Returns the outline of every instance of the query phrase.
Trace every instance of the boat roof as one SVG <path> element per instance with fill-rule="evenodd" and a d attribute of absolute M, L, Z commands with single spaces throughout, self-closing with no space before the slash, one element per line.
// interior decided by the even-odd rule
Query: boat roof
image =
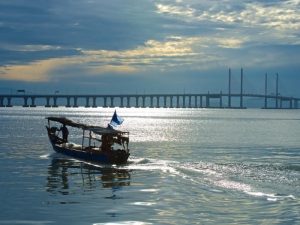
<path fill-rule="evenodd" d="M 84 130 L 88 130 L 100 135 L 107 134 L 115 135 L 120 134 L 128 134 L 130 133 L 126 131 L 122 131 L 114 129 L 113 128 L 108 126 L 109 127 L 94 126 L 81 123 L 75 122 L 65 117 L 47 117 L 45 118 L 49 121 L 54 121 L 59 123 L 64 124 L 67 126 L 69 126 L 82 129 Z"/>

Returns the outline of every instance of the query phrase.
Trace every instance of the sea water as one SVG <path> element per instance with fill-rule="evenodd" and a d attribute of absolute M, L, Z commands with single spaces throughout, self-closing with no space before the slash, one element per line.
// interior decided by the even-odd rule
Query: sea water
<path fill-rule="evenodd" d="M 78 122 L 103 126 L 107 125 L 115 109 L 111 108 L 30 108 L 15 107 L 0 109 L 0 224 L 300 224 L 300 110 L 227 109 L 146 109 L 124 108 L 117 109 L 117 113 L 125 119 L 121 128 L 130 132 L 130 144 L 131 154 L 128 163 L 120 166 L 95 164 L 78 160 L 55 153 L 50 145 L 45 127 L 47 123 L 45 116 L 64 116 Z M 70 128 L 69 140 L 80 143 L 82 132 Z"/>

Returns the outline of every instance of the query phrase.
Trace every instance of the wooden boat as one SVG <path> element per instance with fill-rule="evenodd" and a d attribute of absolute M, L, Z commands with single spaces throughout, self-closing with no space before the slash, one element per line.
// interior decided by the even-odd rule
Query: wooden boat
<path fill-rule="evenodd" d="M 130 154 L 128 146 L 129 142 L 129 132 L 120 131 L 115 129 L 111 126 L 106 127 L 94 126 L 78 123 L 64 117 L 45 117 L 48 121 L 48 125 L 46 127 L 48 134 L 49 139 L 52 145 L 54 150 L 59 153 L 83 160 L 101 163 L 110 164 L 121 164 L 126 163 Z M 65 127 L 70 127 L 80 129 L 82 132 L 82 139 L 81 144 L 77 144 L 73 143 L 68 140 L 68 129 Z M 63 126 L 60 128 L 53 126 L 52 122 Z M 60 131 L 64 132 L 60 138 Z"/>

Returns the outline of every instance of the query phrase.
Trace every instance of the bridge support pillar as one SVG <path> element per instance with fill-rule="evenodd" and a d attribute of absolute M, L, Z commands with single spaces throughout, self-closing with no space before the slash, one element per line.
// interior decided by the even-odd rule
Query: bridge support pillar
<path fill-rule="evenodd" d="M 123 108 L 124 106 L 124 99 L 121 95 L 120 97 L 120 107 Z"/>
<path fill-rule="evenodd" d="M 114 97 L 110 97 L 111 104 L 110 107 L 113 108 L 114 108 Z"/>
<path fill-rule="evenodd" d="M 7 103 L 6 107 L 12 107 L 11 100 L 11 98 L 9 96 L 7 99 Z"/>
<path fill-rule="evenodd" d="M 92 107 L 95 108 L 97 108 L 96 99 L 96 97 L 91 98 L 93 99 L 93 103 Z"/>
<path fill-rule="evenodd" d="M 69 107 L 67 108 L 71 107 L 70 102 L 70 97 L 67 97 L 67 103 L 66 107 Z"/>
<path fill-rule="evenodd" d="M 31 103 L 30 107 L 36 107 L 35 102 L 35 97 L 31 97 Z"/>
<path fill-rule="evenodd" d="M 209 95 L 210 94 L 206 95 L 206 108 L 209 108 L 210 106 L 210 99 Z"/>
<path fill-rule="evenodd" d="M 128 95 L 127 100 L 127 108 L 130 108 L 130 97 Z"/>
<path fill-rule="evenodd" d="M 145 98 L 147 97 L 143 96 L 142 99 L 142 107 L 145 108 L 146 107 L 145 102 Z"/>
<path fill-rule="evenodd" d="M 29 107 L 28 102 L 28 97 L 23 97 L 24 101 L 23 107 Z"/>
<path fill-rule="evenodd" d="M 160 108 L 160 97 L 158 96 L 156 96 L 157 100 L 157 103 L 156 108 Z"/>
<path fill-rule="evenodd" d="M 153 108 L 153 96 L 151 96 L 150 99 L 150 107 Z"/>
<path fill-rule="evenodd" d="M 106 108 L 107 106 L 107 97 L 104 97 L 104 103 L 103 107 Z"/>
<path fill-rule="evenodd" d="M 164 96 L 164 108 L 167 108 L 167 98 L 168 97 Z"/>
<path fill-rule="evenodd" d="M 220 103 L 219 108 L 223 108 L 222 95 L 222 90 L 220 93 Z"/>
<path fill-rule="evenodd" d="M 267 96 L 268 92 L 268 75 L 266 72 L 265 77 L 265 91 L 264 96 L 265 94 L 264 99 L 264 108 L 267 109 L 268 107 L 268 100 Z"/>
<path fill-rule="evenodd" d="M 177 101 L 176 104 L 176 108 L 180 108 L 179 99 L 181 97 L 177 96 L 175 97 L 177 98 L 176 101 Z"/>
<path fill-rule="evenodd" d="M 170 96 L 170 108 L 173 108 L 173 96 Z"/>
<path fill-rule="evenodd" d="M 136 102 L 135 107 L 138 108 L 139 108 L 139 96 L 136 96 Z"/>
<path fill-rule="evenodd" d="M 243 108 L 243 94 L 241 94 L 240 97 L 240 108 Z"/>
<path fill-rule="evenodd" d="M 268 100 L 266 95 L 265 94 L 264 104 L 264 108 L 267 109 L 268 107 Z"/>
<path fill-rule="evenodd" d="M 76 97 L 74 97 L 74 103 L 73 107 L 76 108 L 78 107 L 77 100 L 79 99 Z"/>
<path fill-rule="evenodd" d="M 200 99 L 200 108 L 203 108 L 203 96 L 201 94 Z"/>
<path fill-rule="evenodd" d="M 241 87 L 240 94 L 240 108 L 244 108 L 243 103 L 243 68 L 241 68 L 241 85 L 240 89 Z"/>
<path fill-rule="evenodd" d="M 89 97 L 86 97 L 86 103 L 85 107 L 87 108 L 90 107 L 89 102 Z"/>
<path fill-rule="evenodd" d="M 281 110 L 282 108 L 282 100 L 283 102 L 282 98 L 279 99 L 280 103 L 280 105 L 279 103 Z M 275 107 L 278 108 L 278 107 L 279 106 Z"/>
<path fill-rule="evenodd" d="M 4 98 L 0 97 L 0 107 L 5 107 L 4 104 Z"/>
<path fill-rule="evenodd" d="M 188 99 L 189 99 L 188 108 L 192 108 L 191 100 L 192 96 L 189 96 Z"/>
<path fill-rule="evenodd" d="M 54 103 L 52 107 L 58 107 L 57 102 L 57 97 L 53 97 L 53 101 Z"/>
<path fill-rule="evenodd" d="M 7 103 L 6 107 L 12 107 L 11 100 L 11 98 L 9 96 L 7 99 Z"/>
<path fill-rule="evenodd" d="M 46 103 L 45 107 L 51 107 L 50 102 L 50 97 L 46 97 Z"/>
<path fill-rule="evenodd" d="M 183 97 L 183 106 L 181 107 L 186 108 L 186 96 L 185 95 L 181 96 Z"/>

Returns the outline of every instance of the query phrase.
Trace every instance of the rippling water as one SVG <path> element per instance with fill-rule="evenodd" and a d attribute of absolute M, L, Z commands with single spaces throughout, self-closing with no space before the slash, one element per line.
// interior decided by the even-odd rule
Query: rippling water
<path fill-rule="evenodd" d="M 200 109 L 118 109 L 118 114 L 125 118 L 123 129 L 130 131 L 130 140 L 131 154 L 128 164 L 120 166 L 98 165 L 80 161 L 54 153 L 47 138 L 45 127 L 46 123 L 45 116 L 66 116 L 76 121 L 92 124 L 107 125 L 115 109 L 88 109 L 84 108 L 70 109 L 61 108 L 53 109 L 38 108 L 28 109 L 16 107 L 0 109 L 0 224 L 264 224 L 300 224 L 300 110 L 258 110 L 252 109 L 240 110 Z M 80 141 L 81 133 L 70 129 L 70 140 Z"/>

